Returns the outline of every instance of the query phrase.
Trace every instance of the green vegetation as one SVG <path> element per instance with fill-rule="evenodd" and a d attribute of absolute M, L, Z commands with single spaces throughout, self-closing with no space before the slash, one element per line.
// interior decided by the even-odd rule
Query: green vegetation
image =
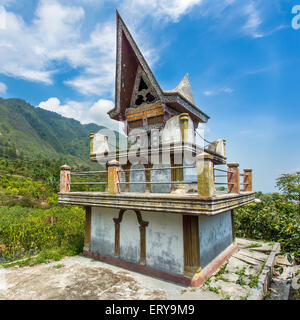
<path fill-rule="evenodd" d="M 19 206 L 10 208 L 4 207 L 0 208 L 0 240 L 2 257 L 7 260 L 11 260 L 19 258 L 23 255 L 31 253 L 40 253 L 38 262 L 42 262 L 50 259 L 59 260 L 62 255 L 66 254 L 70 255 L 82 252 L 84 237 L 84 223 L 85 219 L 84 210 L 78 207 L 58 207 L 47 209 L 24 208 Z"/>
<path fill-rule="evenodd" d="M 300 260 L 300 204 L 299 200 L 300 180 L 300 171 L 293 174 L 283 174 L 276 180 L 276 185 L 284 194 L 275 193 L 269 194 L 264 194 L 260 192 L 256 193 L 256 198 L 261 201 L 257 203 L 252 203 L 246 206 L 240 208 L 235 211 L 235 230 L 236 236 L 259 240 L 280 242 L 283 253 L 294 253 L 297 264 Z"/>
<path fill-rule="evenodd" d="M 90 124 L 82 125 L 79 121 L 69 118 L 65 118 L 54 112 L 48 111 L 40 108 L 36 108 L 20 99 L 4 99 L 0 98 L 0 156 L 11 159 L 20 158 L 20 159 L 45 158 L 52 160 L 59 160 L 70 165 L 81 164 L 85 164 L 89 162 L 89 133 L 96 133 L 105 127 L 94 124 Z M 120 139 L 119 134 L 115 132 L 117 141 Z M 89 166 L 93 166 L 92 162 Z"/>
<path fill-rule="evenodd" d="M 281 190 L 284 193 L 289 200 L 295 200 L 299 202 L 300 205 L 300 171 L 293 174 L 282 174 L 276 181 L 276 185 L 280 191 Z"/>
<path fill-rule="evenodd" d="M 16 205 L 19 205 L 23 207 L 32 207 L 43 208 L 57 204 L 57 194 L 55 194 L 53 189 L 42 182 L 23 177 L 5 175 L 7 176 L 0 176 L 0 205 L 3 206 L 12 207 Z"/>
<path fill-rule="evenodd" d="M 21 261 L 19 265 L 33 264 L 45 262 L 53 260 L 58 260 L 65 255 L 72 255 L 81 253 L 83 248 L 84 234 L 84 222 L 85 214 L 83 209 L 78 207 L 64 206 L 59 205 L 57 193 L 59 189 L 59 178 L 61 162 L 42 159 L 23 162 L 18 159 L 11 160 L 3 158 L 0 162 L 0 262 L 11 261 L 21 259 L 28 256 L 28 259 Z M 79 171 L 89 169 L 81 165 L 77 165 L 74 170 Z M 76 186 L 73 188 L 88 190 L 89 186 Z M 38 256 L 30 259 L 30 255 L 37 255 Z M 78 179 L 82 181 L 85 179 L 80 177 Z M 99 177 L 93 177 L 99 181 Z M 91 181 L 90 176 L 87 180 Z"/>
<path fill-rule="evenodd" d="M 238 284 L 242 286 L 246 285 L 247 284 L 245 280 L 244 281 L 244 277 L 246 277 L 246 272 L 245 274 L 246 268 L 244 267 L 240 269 L 237 266 L 237 270 L 236 273 L 239 277 L 236 282 Z"/>
<path fill-rule="evenodd" d="M 228 282 L 228 280 L 222 276 L 224 275 L 222 274 L 228 273 L 228 269 L 227 271 L 226 268 L 228 263 L 224 263 L 221 267 L 217 274 L 215 276 L 217 281 L 218 280 L 222 280 L 226 282 Z"/>
<path fill-rule="evenodd" d="M 257 193 L 256 197 L 262 201 L 259 203 L 253 203 L 236 210 L 234 219 L 235 225 L 235 232 L 236 236 L 251 239 L 273 241 L 280 242 L 283 252 L 287 252 L 294 253 L 296 260 L 300 259 L 300 209 L 300 205 L 296 202 L 289 199 L 286 195 L 282 195 L 278 193 L 268 194 Z"/>
<path fill-rule="evenodd" d="M 220 292 L 221 287 L 216 288 L 216 287 L 209 286 L 209 291 L 213 292 L 217 294 L 221 293 Z"/>
<path fill-rule="evenodd" d="M 59 180 L 60 166 L 66 163 L 72 166 L 72 171 L 104 170 L 102 166 L 89 162 L 89 133 L 98 131 L 102 128 L 94 124 L 84 125 L 75 120 L 62 117 L 55 113 L 34 107 L 19 99 L 0 99 L 0 255 L 0 259 L 20 259 L 25 255 L 33 254 L 38 256 L 21 263 L 39 263 L 45 261 L 56 260 L 66 254 L 77 254 L 82 252 L 84 233 L 84 212 L 82 208 L 61 206 L 57 201 L 57 192 L 59 188 Z M 299 198 L 300 182 L 300 172 L 293 174 L 284 174 L 277 179 L 276 185 L 283 193 L 263 194 L 259 192 L 255 195 L 260 201 L 235 210 L 235 236 L 280 243 L 284 252 L 294 254 L 298 264 L 300 259 L 300 228 L 299 224 L 300 210 Z M 72 191 L 105 191 L 105 185 L 81 185 L 72 187 Z M 72 176 L 72 182 L 96 181 L 103 182 L 108 179 L 105 175 L 100 177 L 96 176 Z M 222 275 L 226 272 L 226 264 L 220 270 L 218 277 L 224 279 Z M 254 286 L 258 279 L 252 278 L 249 285 Z M 243 282 L 242 274 L 239 281 Z M 209 285 L 209 280 L 204 283 Z"/>

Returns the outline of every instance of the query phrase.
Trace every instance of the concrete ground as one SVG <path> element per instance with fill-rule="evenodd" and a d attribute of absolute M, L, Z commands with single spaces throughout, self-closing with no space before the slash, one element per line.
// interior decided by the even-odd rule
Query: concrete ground
<path fill-rule="evenodd" d="M 0 300 L 21 300 L 25 299 L 34 300 L 71 300 L 75 299 L 92 300 L 145 300 L 149 299 L 154 300 L 168 299 L 179 300 L 213 300 L 228 299 L 232 300 L 249 299 L 261 299 L 261 287 L 265 281 L 264 269 L 274 260 L 275 253 L 279 246 L 262 242 L 237 239 L 239 249 L 201 288 L 190 288 L 130 271 L 81 256 L 67 257 L 57 262 L 23 267 L 0 268 Z"/>

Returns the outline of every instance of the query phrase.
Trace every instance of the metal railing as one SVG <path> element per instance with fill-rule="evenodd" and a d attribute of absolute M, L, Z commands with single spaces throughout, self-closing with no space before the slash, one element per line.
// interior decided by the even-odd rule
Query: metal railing
<path fill-rule="evenodd" d="M 96 177 L 98 178 L 105 175 L 107 178 L 107 171 L 101 170 L 103 171 L 96 171 L 76 172 L 70 172 L 70 177 L 72 176 L 75 177 L 79 178 L 90 177 Z M 68 182 L 69 188 L 71 192 L 71 186 L 83 186 L 81 185 L 95 186 L 108 185 L 108 181 L 105 182 L 101 181 L 74 181 L 76 182 L 71 181 L 71 177 Z M 97 191 L 95 190 L 90 190 L 93 191 Z"/>
<path fill-rule="evenodd" d="M 244 173 L 240 175 L 237 163 L 228 163 L 228 170 L 213 167 L 213 160 L 211 156 L 207 154 L 203 157 L 204 161 L 200 166 L 209 170 L 197 170 L 197 181 L 183 181 L 183 170 L 197 167 L 197 165 L 179 165 L 156 168 L 151 168 L 147 167 L 139 169 L 121 169 L 120 164 L 116 161 L 109 162 L 107 166 L 107 170 L 97 171 L 71 172 L 71 168 L 67 166 L 61 167 L 61 192 L 71 192 L 71 186 L 79 186 L 86 185 L 93 190 L 84 190 L 87 191 L 95 191 L 96 186 L 105 186 L 105 190 L 100 190 L 110 193 L 121 193 L 121 186 L 126 186 L 124 192 L 129 192 L 129 185 L 145 185 L 146 191 L 151 192 L 151 185 L 171 185 L 171 190 L 174 191 L 175 185 L 197 185 L 197 190 L 190 189 L 202 196 L 207 197 L 214 197 L 215 193 L 215 186 L 227 186 L 227 193 L 240 193 L 240 186 L 244 186 L 242 191 L 252 191 L 252 169 L 244 169 Z M 171 181 L 151 181 L 151 176 L 148 171 L 171 170 Z M 130 181 L 130 173 L 135 172 L 144 172 L 145 181 Z M 95 177 L 95 181 L 71 181 L 71 176 L 77 178 L 81 179 L 85 177 Z M 178 172 L 182 178 L 175 181 L 177 170 L 182 170 Z M 223 178 L 226 177 L 228 181 L 216 181 L 216 178 Z M 125 174 L 124 179 L 127 181 L 121 181 L 121 173 Z M 96 181 L 101 177 L 105 176 L 104 181 Z M 217 175 L 216 172 L 227 173 Z M 243 177 L 243 181 L 239 180 Z"/>

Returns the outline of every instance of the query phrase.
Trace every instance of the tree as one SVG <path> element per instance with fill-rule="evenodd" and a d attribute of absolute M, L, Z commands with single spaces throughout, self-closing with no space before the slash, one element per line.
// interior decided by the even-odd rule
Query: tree
<path fill-rule="evenodd" d="M 297 172 L 292 174 L 283 174 L 278 178 L 276 180 L 276 187 L 284 193 L 289 199 L 296 200 L 298 199 L 300 205 L 300 171 Z"/>

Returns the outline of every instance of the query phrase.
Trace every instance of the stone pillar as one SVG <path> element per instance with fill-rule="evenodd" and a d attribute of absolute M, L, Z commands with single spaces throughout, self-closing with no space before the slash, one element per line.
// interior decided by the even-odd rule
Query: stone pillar
<path fill-rule="evenodd" d="M 94 139 L 95 133 L 90 133 L 90 155 L 91 157 L 94 153 L 93 147 L 94 143 Z"/>
<path fill-rule="evenodd" d="M 181 113 L 179 117 L 180 121 L 181 137 L 182 141 L 184 142 L 188 141 L 188 122 L 189 118 L 188 113 Z"/>
<path fill-rule="evenodd" d="M 63 193 L 70 192 L 70 184 L 69 184 L 71 180 L 71 167 L 67 165 L 65 165 L 60 167 L 60 192 Z"/>
<path fill-rule="evenodd" d="M 228 184 L 228 192 L 231 193 L 240 193 L 240 183 L 239 164 L 237 163 L 233 162 L 227 164 L 228 168 L 227 178 Z"/>
<path fill-rule="evenodd" d="M 108 193 L 111 194 L 116 194 L 120 193 L 120 164 L 119 162 L 115 160 L 111 160 L 107 165 L 108 169 Z"/>
<path fill-rule="evenodd" d="M 125 182 L 128 182 L 125 185 L 124 193 L 125 192 L 129 192 L 130 190 L 130 183 L 129 185 L 130 179 L 130 173 L 131 163 L 128 162 L 127 164 L 122 166 L 122 168 L 124 171 L 125 178 Z"/>
<path fill-rule="evenodd" d="M 253 191 L 252 188 L 252 169 L 244 169 L 244 175 L 243 179 L 244 187 L 243 191 L 249 191 L 249 192 Z"/>
<path fill-rule="evenodd" d="M 149 193 L 151 193 L 151 170 L 147 170 L 147 169 L 151 169 L 153 168 L 153 164 L 144 164 L 145 170 L 145 175 L 146 185 L 146 189 L 145 191 Z"/>
<path fill-rule="evenodd" d="M 196 156 L 197 168 L 198 191 L 198 193 L 200 197 L 211 198 L 215 196 L 214 169 L 213 158 L 210 154 L 206 153 L 202 153 Z"/>
<path fill-rule="evenodd" d="M 183 168 L 180 168 L 181 167 L 183 166 L 183 163 L 179 164 L 175 164 L 175 156 L 173 152 L 170 156 L 171 160 L 171 168 L 172 166 L 171 173 L 171 181 L 175 182 L 176 181 L 184 181 L 184 173 Z M 173 192 L 177 190 L 179 190 L 184 191 L 185 187 L 185 185 L 183 184 L 171 184 L 171 191 Z M 178 167 L 180 167 L 179 168 L 175 168 Z"/>

